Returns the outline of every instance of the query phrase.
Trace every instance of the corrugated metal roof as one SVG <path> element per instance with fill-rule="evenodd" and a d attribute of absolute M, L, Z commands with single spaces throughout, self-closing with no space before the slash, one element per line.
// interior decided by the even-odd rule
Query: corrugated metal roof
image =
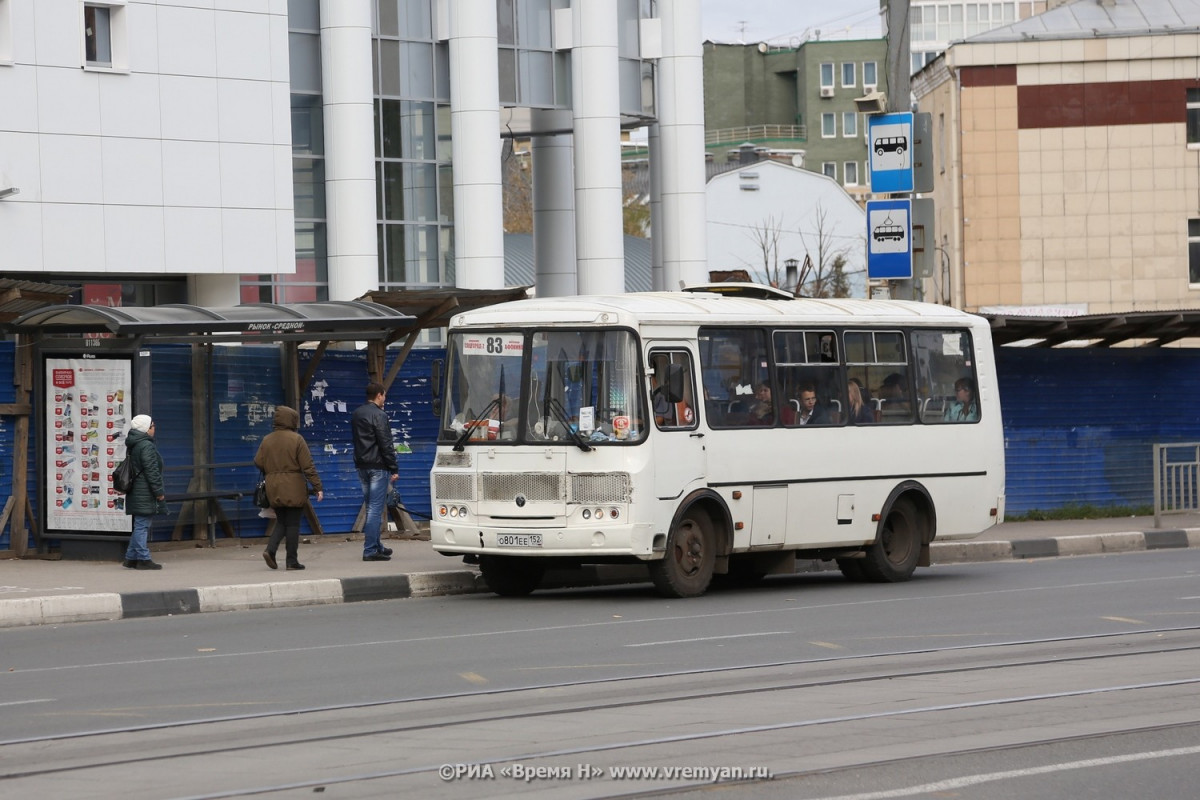
<path fill-rule="evenodd" d="M 1003 42 L 1042 39 L 1063 39 L 1162 34 L 1200 31 L 1200 0 L 1074 0 L 1048 11 L 1011 24 L 969 37 L 966 41 L 970 43 Z"/>
<path fill-rule="evenodd" d="M 80 287 L 0 278 L 0 322 L 9 322 L 25 314 L 48 305 L 66 302 Z"/>

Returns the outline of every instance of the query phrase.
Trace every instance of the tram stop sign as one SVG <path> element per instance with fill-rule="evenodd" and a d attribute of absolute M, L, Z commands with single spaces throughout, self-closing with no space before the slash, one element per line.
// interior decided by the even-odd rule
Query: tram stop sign
<path fill-rule="evenodd" d="M 913 113 L 909 112 L 870 115 L 868 119 L 868 144 L 870 151 L 870 190 L 876 193 L 895 193 L 910 192 L 914 191 L 913 162 L 914 134 Z"/>
<path fill-rule="evenodd" d="M 868 201 L 866 208 L 868 253 L 867 266 L 868 278 L 873 280 L 886 279 L 913 279 L 912 248 L 912 226 L 911 199 L 892 200 Z"/>

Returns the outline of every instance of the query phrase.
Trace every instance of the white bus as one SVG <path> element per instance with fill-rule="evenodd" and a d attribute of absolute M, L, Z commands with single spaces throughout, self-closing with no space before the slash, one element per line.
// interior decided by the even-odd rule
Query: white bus
<path fill-rule="evenodd" d="M 930 541 L 971 538 L 1004 519 L 1004 464 L 1001 416 L 989 326 L 984 319 L 940 305 L 893 301 L 799 299 L 756 284 L 718 284 L 677 292 L 521 300 L 455 315 L 449 331 L 445 381 L 434 396 L 442 427 L 431 477 L 433 549 L 475 557 L 493 592 L 518 596 L 536 590 L 547 567 L 644 562 L 659 593 L 674 597 L 702 595 L 716 573 L 745 581 L 795 569 L 795 559 L 834 559 L 849 580 L 903 581 L 929 562 Z"/>

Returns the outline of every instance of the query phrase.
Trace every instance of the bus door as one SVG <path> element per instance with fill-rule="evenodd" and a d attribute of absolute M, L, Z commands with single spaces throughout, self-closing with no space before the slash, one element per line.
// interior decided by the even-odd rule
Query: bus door
<path fill-rule="evenodd" d="M 678 497 L 688 486 L 706 475 L 706 460 L 703 434 L 699 431 L 696 398 L 695 373 L 692 356 L 683 344 L 653 342 L 648 352 L 650 405 L 654 429 L 652 437 L 655 489 L 655 496 L 662 499 Z"/>

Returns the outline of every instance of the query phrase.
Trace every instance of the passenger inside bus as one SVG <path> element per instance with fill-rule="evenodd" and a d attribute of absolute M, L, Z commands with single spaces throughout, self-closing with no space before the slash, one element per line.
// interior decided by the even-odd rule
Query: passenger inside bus
<path fill-rule="evenodd" d="M 964 377 L 958 379 L 955 383 L 955 399 L 947 408 L 944 415 L 944 420 L 950 422 L 976 422 L 979 417 L 978 406 L 975 398 L 974 381 L 970 378 Z"/>
<path fill-rule="evenodd" d="M 878 391 L 882 418 L 891 421 L 903 421 L 911 418 L 911 407 L 908 396 L 906 376 L 898 372 L 892 372 L 884 380 Z"/>
<path fill-rule="evenodd" d="M 800 388 L 799 394 L 800 408 L 794 423 L 801 426 L 829 424 L 830 420 L 827 409 L 819 403 L 815 385 L 811 383 L 805 383 Z"/>
<path fill-rule="evenodd" d="M 752 425 L 770 426 L 774 424 L 775 417 L 773 403 L 771 385 L 766 382 L 760 382 L 755 391 L 755 401 L 749 409 L 747 422 Z"/>
<path fill-rule="evenodd" d="M 847 387 L 849 408 L 846 423 L 854 425 L 868 424 L 875 422 L 874 412 L 871 407 L 869 396 L 866 390 L 857 378 L 849 378 Z"/>

